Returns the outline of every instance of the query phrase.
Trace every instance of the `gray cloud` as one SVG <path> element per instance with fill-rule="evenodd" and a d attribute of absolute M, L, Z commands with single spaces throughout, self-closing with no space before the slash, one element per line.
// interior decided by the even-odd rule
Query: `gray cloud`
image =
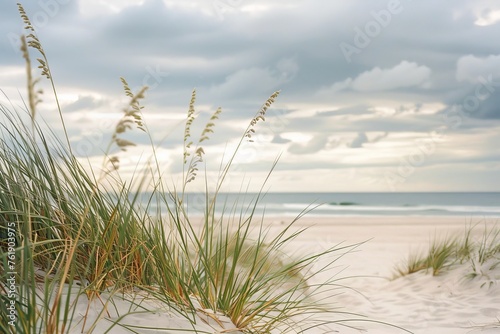
<path fill-rule="evenodd" d="M 272 143 L 281 144 L 285 144 L 290 142 L 290 140 L 285 138 L 283 138 L 278 134 L 274 136 L 272 140 Z"/>
<path fill-rule="evenodd" d="M 70 112 L 95 109 L 103 105 L 105 103 L 102 101 L 98 100 L 91 96 L 79 96 L 77 101 L 74 102 L 63 106 L 62 109 L 63 107 L 64 112 Z"/>
<path fill-rule="evenodd" d="M 478 98 L 475 93 L 477 90 L 473 89 L 468 92 L 470 93 L 457 98 L 455 102 L 440 112 L 442 116 L 446 115 L 449 117 L 455 117 L 460 120 L 460 127 L 465 126 L 469 127 L 475 124 L 476 125 L 481 126 L 496 125 L 496 123 L 489 123 L 481 125 L 471 121 L 475 119 L 480 120 L 487 120 L 491 121 L 496 120 L 500 120 L 500 95 L 493 93 L 486 98 Z M 500 87 L 496 88 L 500 90 Z"/>
<path fill-rule="evenodd" d="M 359 132 L 356 138 L 350 143 L 350 147 L 353 148 L 360 148 L 364 146 L 362 145 L 368 142 L 368 138 L 364 132 Z"/>
<path fill-rule="evenodd" d="M 324 135 L 316 135 L 310 140 L 305 144 L 301 144 L 295 143 L 291 144 L 288 148 L 288 152 L 294 154 L 301 155 L 306 154 L 310 154 L 318 152 L 324 148 L 328 141 L 328 136 Z"/>
<path fill-rule="evenodd" d="M 449 114 L 453 105 L 463 105 L 467 98 L 474 95 L 481 79 L 491 74 L 496 83 L 499 79 L 499 47 L 493 42 L 500 33 L 500 23 L 479 26 L 477 14 L 493 6 L 464 0 L 448 3 L 426 0 L 417 2 L 401 0 L 401 10 L 363 47 L 347 61 L 340 47 L 341 42 L 354 45 L 357 31 L 364 31 L 367 23 L 374 20 L 374 14 L 387 8 L 388 0 L 336 2 L 292 0 L 286 3 L 252 0 L 223 13 L 216 13 L 211 3 L 199 0 L 173 1 L 145 0 L 143 5 L 130 6 L 119 12 L 90 17 L 81 15 L 78 0 L 73 0 L 60 5 L 53 13 L 37 1 L 25 3 L 26 11 L 38 21 L 37 31 L 48 57 L 59 93 L 73 95 L 64 104 L 64 110 L 78 118 L 80 111 L 103 108 L 102 101 L 92 96 L 101 96 L 106 103 L 124 98 L 119 76 L 125 77 L 133 88 L 150 84 L 144 111 L 165 116 L 165 121 L 151 121 L 150 125 L 154 138 L 160 138 L 172 126 L 163 124 L 169 119 L 178 120 L 186 112 L 192 88 L 198 89 L 197 111 L 201 111 L 203 120 L 219 105 L 224 109 L 211 144 L 220 145 L 240 137 L 238 123 L 244 126 L 274 90 L 281 89 L 282 93 L 274 106 L 286 123 L 284 131 L 309 133 L 314 137 L 306 144 L 291 143 L 275 132 L 273 144 L 288 144 L 291 155 L 309 154 L 308 161 L 300 165 L 302 169 L 317 164 L 319 159 L 313 154 L 330 147 L 360 147 L 369 142 L 374 143 L 392 135 L 409 133 L 424 136 L 444 125 L 443 115 Z M 0 87 L 17 99 L 17 90 L 25 89 L 9 73 L 24 66 L 15 38 L 22 28 L 15 1 L 0 1 Z M 499 125 L 499 87 L 494 85 L 494 91 L 473 110 L 465 113 L 460 127 L 447 130 L 452 134 L 477 130 L 478 135 Z M 96 126 L 91 123 L 69 124 L 70 135 L 77 137 Z M 328 141 L 328 137 L 351 138 L 354 132 L 358 137 L 343 146 Z M 183 139 L 173 138 L 177 131 L 165 141 L 165 147 L 178 147 Z M 446 106 L 435 114 L 423 112 L 429 105 Z M 252 6 L 270 9 L 252 13 L 247 12 Z M 376 108 L 395 111 L 386 115 L 375 113 Z M 131 134 L 132 138 L 142 144 L 142 137 Z M 303 108 L 308 116 L 299 116 Z M 81 97 L 73 103 L 75 95 Z"/>

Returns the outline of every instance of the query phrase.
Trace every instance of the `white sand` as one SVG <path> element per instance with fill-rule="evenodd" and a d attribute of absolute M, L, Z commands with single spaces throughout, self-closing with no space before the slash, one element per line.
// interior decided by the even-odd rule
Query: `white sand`
<path fill-rule="evenodd" d="M 368 319 L 399 326 L 417 334 L 500 333 L 500 265 L 496 270 L 484 272 L 482 276 L 471 281 L 463 277 L 472 270 L 469 264 L 435 277 L 423 272 L 392 280 L 395 265 L 405 260 L 410 253 L 418 250 L 425 251 L 434 237 L 463 233 L 471 223 L 478 223 L 479 219 L 467 219 L 463 217 L 381 217 L 315 218 L 311 217 L 302 219 L 296 226 L 311 226 L 290 246 L 290 251 L 300 255 L 322 251 L 337 244 L 347 245 L 364 242 L 354 251 L 338 259 L 331 274 L 337 273 L 337 278 L 355 276 L 340 282 L 354 289 L 340 289 L 335 296 L 329 296 L 330 300 L 345 311 L 363 315 Z M 141 326 L 191 328 L 188 321 L 165 309 L 152 314 L 144 313 L 128 316 L 121 322 Z M 401 329 L 377 323 L 358 321 L 345 324 L 356 327 L 369 334 L 389 333 L 405 333 Z M 306 333 L 361 333 L 358 329 L 336 325 L 314 329 Z M 204 322 L 200 320 L 196 329 L 218 334 L 223 329 L 213 321 Z M 276 230 L 284 226 L 279 218 L 269 218 L 265 221 Z M 136 329 L 138 333 L 185 333 L 181 331 L 157 331 Z M 480 235 L 485 224 L 495 224 L 491 218 L 475 229 Z M 119 308 L 126 309 L 127 303 L 114 298 Z M 108 333 L 129 333 L 118 326 Z M 110 323 L 102 319 L 98 324 L 104 328 Z M 229 328 L 230 324 L 225 321 L 224 328 Z M 205 317 L 201 310 L 197 317 Z M 112 318 L 116 319 L 117 315 L 113 313 Z M 81 331 L 76 327 L 74 333 Z M 346 319 L 352 316 L 344 315 Z M 81 308 L 77 313 L 82 314 Z"/>
<path fill-rule="evenodd" d="M 480 223 L 474 230 L 476 234 L 482 235 L 485 225 L 493 225 L 496 221 L 492 219 L 483 220 L 460 217 L 338 217 L 334 218 L 306 218 L 300 224 L 313 226 L 303 234 L 300 244 L 301 249 L 320 251 L 341 242 L 345 245 L 367 241 L 350 253 L 335 261 L 342 276 L 365 276 L 341 281 L 355 290 L 346 290 L 342 294 L 331 299 L 347 311 L 364 315 L 373 320 L 389 323 L 406 329 L 414 333 L 500 333 L 500 264 L 493 272 L 484 266 L 483 275 L 471 281 L 464 276 L 473 271 L 469 263 L 436 277 L 422 272 L 393 280 L 396 264 L 402 264 L 411 252 L 427 250 L 431 241 L 436 237 L 443 237 L 457 233 L 462 235 L 470 224 Z M 401 330 L 373 323 L 359 322 L 349 324 L 365 330 L 369 333 L 402 333 Z M 316 333 L 332 333 L 338 330 L 342 333 L 359 333 L 359 331 L 334 326 L 313 332 Z"/>

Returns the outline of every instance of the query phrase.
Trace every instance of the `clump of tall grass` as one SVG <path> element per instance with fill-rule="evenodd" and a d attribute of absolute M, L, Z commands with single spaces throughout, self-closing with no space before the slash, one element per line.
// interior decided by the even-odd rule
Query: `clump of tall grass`
<path fill-rule="evenodd" d="M 396 267 L 396 277 L 408 275 L 416 272 L 423 271 L 429 272 L 435 276 L 440 274 L 458 265 L 470 265 L 466 277 L 472 279 L 478 277 L 483 277 L 488 278 L 491 273 L 500 267 L 500 229 L 497 224 L 492 227 L 485 225 L 483 233 L 478 236 L 475 235 L 475 226 L 467 228 L 463 236 L 458 235 L 446 237 L 440 240 L 436 238 L 431 243 L 427 254 L 411 254 L 404 265 L 400 265 Z"/>
<path fill-rule="evenodd" d="M 185 126 L 182 162 L 184 167 L 182 187 L 179 191 L 169 189 L 165 182 L 156 155 L 151 156 L 151 162 L 133 182 L 123 183 L 119 176 L 119 155 L 111 154 L 113 147 L 124 150 L 135 144 L 123 137 L 126 131 L 139 129 L 149 136 L 140 103 L 144 96 L 146 87 L 134 93 L 123 78 L 122 83 L 129 102 L 115 128 L 99 173 L 87 170 L 73 155 L 61 108 L 57 105 L 65 136 L 63 141 L 52 132 L 42 129 L 36 118 L 41 93 L 32 74 L 30 50 L 37 52 L 42 76 L 49 80 L 57 102 L 57 93 L 46 55 L 23 7 L 19 3 L 19 11 L 29 35 L 22 38 L 22 52 L 26 62 L 28 85 L 28 103 L 26 110 L 0 105 L 0 114 L 5 120 L 0 126 L 0 218 L 1 224 L 0 259 L 3 265 L 0 269 L 0 331 L 4 333 L 69 333 L 77 327 L 91 334 L 102 317 L 110 321 L 109 329 L 119 325 L 135 332 L 134 326 L 122 324 L 128 313 L 112 316 L 113 299 L 104 296 L 133 294 L 137 291 L 166 305 L 196 326 L 196 314 L 210 312 L 217 321 L 216 313 L 229 317 L 238 330 L 250 333 L 262 333 L 295 331 L 299 328 L 311 328 L 327 323 L 342 321 L 342 314 L 323 302 L 319 296 L 340 286 L 334 279 L 318 284 L 310 283 L 311 279 L 330 269 L 335 258 L 347 252 L 353 246 L 333 247 L 322 252 L 295 258 L 287 256 L 286 246 L 303 232 L 294 228 L 294 224 L 301 214 L 276 235 L 264 227 L 263 218 L 256 216 L 255 209 L 263 194 L 259 194 L 242 212 L 224 209 L 222 215 L 216 215 L 217 198 L 239 148 L 244 141 L 251 141 L 257 123 L 265 120 L 266 112 L 280 92 L 273 93 L 252 119 L 227 163 L 221 167 L 215 191 L 206 190 L 204 199 L 205 211 L 201 221 L 190 216 L 186 199 L 187 185 L 197 177 L 205 153 L 202 145 L 212 132 L 222 109 L 215 111 L 196 141 L 192 139 L 191 126 L 196 120 L 196 91 L 192 93 Z M 82 324 L 76 320 L 76 302 L 85 297 L 89 305 Z M 139 194 L 145 189 L 153 189 L 144 209 L 139 207 Z M 101 305 L 98 318 L 87 321 L 90 308 L 97 303 Z M 15 283 L 15 298 L 10 297 L 7 280 L 13 275 Z M 313 271 L 314 265 L 325 258 L 328 263 Z M 149 206 L 158 207 L 154 217 L 147 214 Z M 15 323 L 9 316 L 11 302 L 15 311 Z M 23 122 L 25 114 L 29 115 L 30 123 Z"/>

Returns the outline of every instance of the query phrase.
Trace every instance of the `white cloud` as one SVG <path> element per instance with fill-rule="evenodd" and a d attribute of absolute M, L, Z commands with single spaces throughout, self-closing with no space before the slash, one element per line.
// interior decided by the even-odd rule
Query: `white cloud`
<path fill-rule="evenodd" d="M 482 12 L 474 23 L 477 25 L 481 26 L 485 26 L 492 25 L 499 22 L 500 20 L 500 10 L 493 10 L 489 9 L 487 10 Z"/>
<path fill-rule="evenodd" d="M 321 92 L 337 92 L 348 89 L 360 92 L 368 92 L 394 90 L 400 88 L 411 87 L 430 88 L 430 82 L 431 70 L 426 66 L 412 62 L 402 61 L 401 63 L 392 68 L 387 69 L 383 69 L 376 67 L 369 71 L 363 72 L 354 79 L 348 78 L 343 81 L 334 83 L 331 87 Z"/>
<path fill-rule="evenodd" d="M 431 70 L 425 66 L 420 66 L 416 63 L 412 62 L 403 61 L 399 64 L 391 69 L 381 69 L 377 67 L 370 71 L 363 73 L 356 78 L 352 84 L 353 89 L 362 92 L 390 90 L 407 87 L 427 87 L 431 73 Z"/>
<path fill-rule="evenodd" d="M 472 1 L 463 1 L 460 6 L 455 7 L 452 11 L 453 15 L 453 19 L 457 21 L 466 19 L 467 20 L 473 19 L 474 25 L 483 27 L 493 25 L 500 21 L 500 4 L 497 2 L 489 0 L 476 0 Z"/>
<path fill-rule="evenodd" d="M 475 0 L 467 3 L 463 9 L 466 15 L 470 15 L 471 12 L 476 19 L 474 22 L 475 25 L 480 26 L 488 26 L 496 24 L 500 21 L 500 4 L 494 2 L 490 0 Z"/>
<path fill-rule="evenodd" d="M 500 76 L 500 55 L 491 55 L 487 57 L 477 57 L 473 55 L 468 55 L 460 58 L 457 62 L 456 77 L 457 81 L 462 82 L 466 81 L 472 83 L 477 83 L 491 75 L 496 76 Z"/>
<path fill-rule="evenodd" d="M 113 1 L 113 2 L 102 0 L 80 0 L 79 3 L 79 8 L 82 15 L 89 17 L 108 15 L 113 13 L 117 13 L 126 8 L 130 6 L 142 5 L 144 2 L 144 0 L 129 0 Z"/>
<path fill-rule="evenodd" d="M 213 0 L 209 1 L 201 0 L 185 0 L 181 1 L 175 0 L 162 0 L 166 5 L 172 8 L 181 8 L 194 9 L 200 11 L 206 15 L 215 16 L 222 20 L 231 15 L 240 12 L 252 14 L 265 13 L 284 8 L 284 7 L 293 8 L 297 6 L 297 1 L 292 1 L 286 4 L 282 3 L 271 3 L 267 1 L 258 0 L 254 0 L 250 3 L 244 0 Z"/>

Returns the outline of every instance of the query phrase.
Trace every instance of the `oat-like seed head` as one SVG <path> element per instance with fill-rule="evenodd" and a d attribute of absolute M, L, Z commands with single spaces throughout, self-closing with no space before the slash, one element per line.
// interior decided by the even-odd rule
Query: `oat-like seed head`
<path fill-rule="evenodd" d="M 250 122 L 250 124 L 244 136 L 245 138 L 246 136 L 248 142 L 254 142 L 250 139 L 255 132 L 254 128 L 256 124 L 260 121 L 265 121 L 265 115 L 267 111 L 267 110 L 274 102 L 280 93 L 280 91 L 276 91 L 268 98 L 262 106 L 260 110 L 256 113 L 256 115 Z"/>
<path fill-rule="evenodd" d="M 189 105 L 188 113 L 186 121 L 185 129 L 184 134 L 184 152 L 183 156 L 184 164 L 186 164 L 188 156 L 190 156 L 189 150 L 193 142 L 188 139 L 191 137 L 191 126 L 194 121 L 195 117 L 195 110 L 194 106 L 196 99 L 196 92 L 195 88 L 192 92 L 192 93 Z"/>
<path fill-rule="evenodd" d="M 126 96 L 130 98 L 129 102 L 123 110 L 123 115 L 116 125 L 111 141 L 105 154 L 107 154 L 113 144 L 122 151 L 126 151 L 128 147 L 137 145 L 134 142 L 121 138 L 118 135 L 124 134 L 128 130 L 133 129 L 134 124 L 139 130 L 146 132 L 143 121 L 141 111 L 144 107 L 140 105 L 140 100 L 145 97 L 145 92 L 148 87 L 142 87 L 137 93 L 133 93 L 128 83 L 124 78 L 120 78 Z M 117 170 L 118 170 L 120 161 L 118 155 L 108 157 L 103 163 L 103 166 L 105 170 L 105 175 Z"/>

